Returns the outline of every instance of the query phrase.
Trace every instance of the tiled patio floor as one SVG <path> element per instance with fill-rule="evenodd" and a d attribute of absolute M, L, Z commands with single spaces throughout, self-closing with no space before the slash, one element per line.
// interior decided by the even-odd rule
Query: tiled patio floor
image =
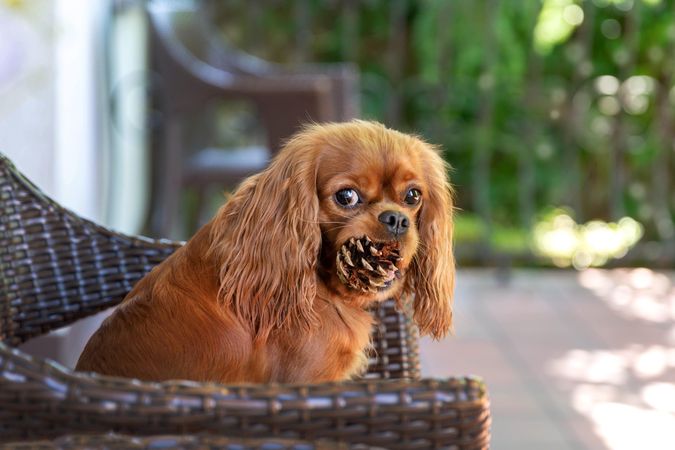
<path fill-rule="evenodd" d="M 493 418 L 493 448 L 497 450 L 524 449 L 568 450 L 591 449 L 650 450 L 675 448 L 675 272 L 659 273 L 644 269 L 622 270 L 589 270 L 584 272 L 515 270 L 508 282 L 500 282 L 489 270 L 462 270 L 458 273 L 455 306 L 456 336 L 437 343 L 425 338 L 422 344 L 422 375 L 440 377 L 456 374 L 477 374 L 486 380 L 490 393 Z"/>

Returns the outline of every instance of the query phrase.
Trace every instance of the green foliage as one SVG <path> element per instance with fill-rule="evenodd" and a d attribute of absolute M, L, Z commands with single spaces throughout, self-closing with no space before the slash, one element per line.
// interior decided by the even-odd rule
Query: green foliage
<path fill-rule="evenodd" d="M 485 241 L 488 237 L 488 231 L 483 220 L 474 214 L 460 212 L 455 215 L 454 228 L 454 238 L 456 242 L 460 244 L 473 243 L 479 243 Z"/>
<path fill-rule="evenodd" d="M 529 231 L 521 228 L 503 227 L 496 227 L 491 236 L 491 245 L 497 252 L 511 254 L 521 254 L 529 250 L 530 246 L 530 240 Z"/>
<path fill-rule="evenodd" d="M 258 2 L 267 8 L 252 7 L 250 1 L 211 2 L 216 20 L 227 39 L 241 48 L 280 63 L 353 61 L 361 68 L 362 114 L 406 131 L 420 132 L 430 141 L 442 145 L 452 167 L 458 205 L 466 212 L 458 215 L 457 239 L 477 240 L 512 252 L 524 247 L 536 214 L 556 205 L 570 205 L 581 222 L 599 219 L 612 222 L 627 214 L 645 225 L 645 239 L 664 242 L 675 239 L 673 228 L 675 157 L 671 151 L 675 135 L 675 58 L 675 0 L 362 0 L 358 1 L 296 0 L 292 2 Z M 473 212 L 471 220 L 461 218 Z"/>

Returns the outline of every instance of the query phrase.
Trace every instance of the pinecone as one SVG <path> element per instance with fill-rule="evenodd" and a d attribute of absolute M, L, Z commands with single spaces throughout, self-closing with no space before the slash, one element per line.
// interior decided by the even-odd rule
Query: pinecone
<path fill-rule="evenodd" d="M 375 293 L 380 289 L 390 286 L 396 278 L 400 278 L 400 271 L 396 265 L 401 260 L 399 246 L 397 241 L 382 243 L 373 243 L 367 235 L 359 239 L 351 238 L 341 247 L 336 259 L 338 277 L 343 283 L 353 289 L 365 292 Z"/>

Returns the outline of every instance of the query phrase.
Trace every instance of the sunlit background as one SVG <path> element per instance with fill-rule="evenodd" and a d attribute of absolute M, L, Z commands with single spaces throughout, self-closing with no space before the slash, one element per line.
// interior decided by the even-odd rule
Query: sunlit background
<path fill-rule="evenodd" d="M 172 129 L 165 98 L 187 98 L 198 89 L 185 82 L 176 90 L 155 62 L 162 42 L 208 78 L 235 60 L 226 80 L 235 80 L 244 72 L 283 74 L 287 68 L 320 73 L 342 67 L 359 74 L 352 93 L 347 87 L 337 94 L 354 116 L 382 121 L 393 128 L 416 133 L 442 148 L 456 192 L 455 246 L 459 264 L 456 323 L 457 336 L 441 343 L 423 342 L 424 375 L 445 376 L 467 371 L 485 377 L 493 399 L 494 448 L 675 449 L 675 442 L 675 59 L 675 0 L 233 0 L 229 1 L 41 0 L 0 0 L 0 150 L 49 195 L 78 213 L 123 232 L 184 239 L 220 205 L 233 183 L 190 184 L 187 171 L 165 172 L 157 167 L 189 167 L 193 164 L 263 165 L 270 154 L 271 131 L 258 106 L 244 97 L 225 100 L 210 97 Z M 29 348 L 72 365 L 83 340 L 99 322 L 91 321 L 30 344 Z M 160 199 L 157 186 L 173 187 L 176 193 Z M 168 141 L 176 143 L 177 155 L 166 150 Z"/>
<path fill-rule="evenodd" d="M 485 264 L 506 259 L 509 263 L 573 265 L 579 268 L 622 260 L 624 264 L 674 265 L 675 257 L 673 132 L 675 19 L 672 2 L 655 0 L 432 1 L 210 2 L 213 18 L 223 36 L 238 47 L 275 61 L 354 61 L 361 70 L 362 115 L 379 119 L 395 127 L 422 133 L 428 140 L 443 145 L 446 157 L 456 170 L 452 173 L 460 209 L 456 231 L 457 248 L 465 263 Z M 591 249 L 583 238 L 563 250 L 540 235 L 544 229 L 569 228 L 566 220 L 553 220 L 559 208 L 579 225 L 594 223 L 585 229 L 600 232 L 623 218 L 632 218 L 629 235 L 620 246 L 596 241 Z"/>

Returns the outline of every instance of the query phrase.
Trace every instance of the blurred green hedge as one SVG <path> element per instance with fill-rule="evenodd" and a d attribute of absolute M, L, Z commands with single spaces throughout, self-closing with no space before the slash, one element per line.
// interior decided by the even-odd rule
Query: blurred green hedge
<path fill-rule="evenodd" d="M 227 40 L 243 50 L 280 63 L 353 61 L 362 70 L 362 114 L 402 130 L 419 133 L 429 141 L 441 145 L 453 169 L 451 175 L 460 209 L 457 233 L 459 243 L 477 241 L 506 252 L 528 251 L 528 235 L 539 217 L 552 207 L 567 206 L 580 222 L 598 219 L 609 221 L 630 215 L 644 225 L 646 241 L 672 243 L 675 238 L 674 130 L 675 7 L 672 0 L 546 0 L 542 1 L 492 0 L 358 0 L 234 1 L 209 3 L 212 18 Z"/>

